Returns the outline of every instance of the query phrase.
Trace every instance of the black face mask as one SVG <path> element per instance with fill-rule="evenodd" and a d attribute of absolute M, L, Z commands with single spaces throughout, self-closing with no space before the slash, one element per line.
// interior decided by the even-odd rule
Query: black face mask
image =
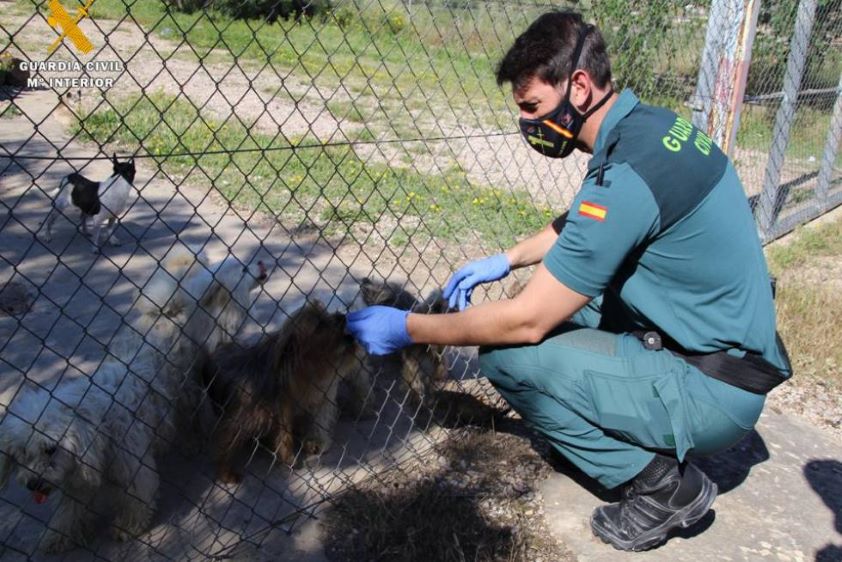
<path fill-rule="evenodd" d="M 554 158 L 565 158 L 571 154 L 576 145 L 576 141 L 586 119 L 606 103 L 614 91 L 609 89 L 608 93 L 598 102 L 585 113 L 581 114 L 569 101 L 572 85 L 572 74 L 576 70 L 585 39 L 592 27 L 587 26 L 580 34 L 574 51 L 572 68 L 568 82 L 566 93 L 563 99 L 555 109 L 543 116 L 536 119 L 520 119 L 519 124 L 523 135 L 532 148 L 546 156 Z"/>

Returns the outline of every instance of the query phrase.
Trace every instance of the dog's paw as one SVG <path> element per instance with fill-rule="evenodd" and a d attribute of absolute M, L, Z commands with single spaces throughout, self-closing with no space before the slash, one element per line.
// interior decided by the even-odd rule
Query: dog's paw
<path fill-rule="evenodd" d="M 122 245 L 122 241 L 114 235 L 112 235 L 109 241 L 109 243 L 113 246 L 118 247 Z"/>

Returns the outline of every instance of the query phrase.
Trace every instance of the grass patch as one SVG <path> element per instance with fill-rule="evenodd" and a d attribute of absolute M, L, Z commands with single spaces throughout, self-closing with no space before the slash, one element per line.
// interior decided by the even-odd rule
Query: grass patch
<path fill-rule="evenodd" d="M 273 25 L 261 20 L 237 20 L 213 10 L 189 14 L 168 10 L 165 3 L 154 0 L 135 0 L 129 7 L 130 15 L 146 29 L 167 39 L 180 40 L 183 35 L 202 59 L 219 51 L 232 55 L 242 62 L 270 62 L 278 71 L 293 72 L 325 84 L 358 84 L 372 87 L 382 97 L 408 97 L 408 93 L 420 87 L 429 92 L 458 92 L 473 95 L 494 92 L 501 108 L 504 100 L 494 82 L 493 73 L 494 60 L 488 54 L 503 49 L 502 44 L 514 38 L 513 30 L 508 31 L 508 38 L 498 38 L 499 31 L 489 34 L 488 22 L 479 23 L 476 18 L 464 18 L 442 7 L 415 12 L 411 21 L 405 17 L 399 2 L 367 3 L 358 7 L 350 21 L 341 21 L 333 14 L 306 19 L 301 22 L 280 20 Z M 90 11 L 93 19 L 121 19 L 127 14 L 124 0 L 97 0 Z M 419 39 L 425 41 L 425 49 L 419 49 Z"/>
<path fill-rule="evenodd" d="M 328 108 L 336 120 L 340 121 L 345 120 L 357 123 L 365 123 L 367 120 L 362 114 L 357 106 L 353 102 L 347 101 L 328 101 L 327 104 Z"/>
<path fill-rule="evenodd" d="M 806 106 L 798 108 L 794 122 L 791 127 L 786 153 L 787 157 L 802 159 L 814 158 L 818 167 L 823 154 L 831 118 L 830 111 L 824 111 Z M 742 110 L 739 129 L 737 133 L 737 145 L 743 148 L 767 152 L 772 148 L 776 106 L 745 105 Z M 836 161 L 842 163 L 842 155 Z"/>
<path fill-rule="evenodd" d="M 793 282 L 779 285 L 777 301 L 777 309 L 779 330 L 787 346 L 796 376 L 820 382 L 842 392 L 842 348 L 839 344 L 842 339 L 842 323 L 838 322 L 842 314 L 842 297 L 838 289 L 815 284 Z"/>
<path fill-rule="evenodd" d="M 779 330 L 788 348 L 796 376 L 842 390 L 842 348 L 839 344 L 842 339 L 842 293 L 838 284 L 822 282 L 824 278 L 838 279 L 838 274 L 827 274 L 826 268 L 842 261 L 842 219 L 814 228 L 800 228 L 789 242 L 774 244 L 766 250 L 771 272 L 778 277 L 777 309 Z"/>
<path fill-rule="evenodd" d="M 2 104 L 6 107 L 0 106 L 0 119 L 9 119 L 17 117 L 23 115 L 19 108 L 10 102 L 6 104 Z"/>
<path fill-rule="evenodd" d="M 806 227 L 799 228 L 792 239 L 787 244 L 777 244 L 767 248 L 767 255 L 771 271 L 777 275 L 782 275 L 791 270 L 803 266 L 817 257 L 832 256 L 842 256 L 842 221 L 838 221 L 812 228 Z"/>
<path fill-rule="evenodd" d="M 294 75 L 329 89 L 340 85 L 356 94 L 368 90 L 379 100 L 411 100 L 433 116 L 448 107 L 462 120 L 476 120 L 478 125 L 511 126 L 511 120 L 499 121 L 501 114 L 509 115 L 508 89 L 501 90 L 495 83 L 494 69 L 515 36 L 548 7 L 540 4 L 511 6 L 504 3 L 421 3 L 413 6 L 397 0 L 374 2 L 347 0 L 337 4 L 334 11 L 298 22 L 281 20 L 271 25 L 260 19 L 236 20 L 216 10 L 182 13 L 168 7 L 172 4 L 155 0 L 97 0 L 90 9 L 92 19 L 122 20 L 128 16 L 146 31 L 175 42 L 187 41 L 201 61 L 264 65 L 268 62 L 282 75 Z M 679 52 L 654 52 L 653 68 L 676 83 L 695 78 L 699 44 L 704 32 L 697 18 L 681 19 Z M 632 74 L 628 84 L 646 99 L 663 92 L 663 88 L 652 88 L 649 78 Z M 624 44 L 611 45 L 618 65 L 629 56 Z M 32 0 L 16 0 L 21 10 L 45 9 L 46 3 L 37 4 Z M 673 106 L 684 100 L 684 92 L 672 91 Z M 589 4 L 579 8 L 591 13 L 596 8 Z M 625 18 L 625 9 L 617 13 Z M 678 7 L 675 16 L 684 11 Z"/>
<path fill-rule="evenodd" d="M 443 174 L 423 175 L 413 170 L 363 162 L 350 146 L 313 146 L 312 138 L 288 139 L 256 133 L 233 117 L 222 121 L 201 116 L 189 102 L 159 92 L 139 98 L 113 100 L 113 107 L 84 115 L 71 131 L 82 138 L 134 148 L 140 144 L 148 154 L 162 157 L 158 162 L 164 172 L 179 176 L 190 175 L 205 184 L 209 183 L 231 203 L 285 217 L 293 221 L 311 223 L 330 233 L 349 229 L 358 223 L 381 224 L 380 232 L 387 235 L 395 226 L 383 226 L 409 220 L 420 225 L 412 233 L 458 240 L 470 231 L 505 245 L 544 226 L 552 216 L 550 208 L 537 208 L 526 193 L 473 185 L 462 169 L 452 168 Z M 245 150 L 255 151 L 235 154 L 211 154 L 216 151 Z M 203 153 L 165 157 L 170 153 Z M 406 234 L 395 232 L 398 241 Z"/>

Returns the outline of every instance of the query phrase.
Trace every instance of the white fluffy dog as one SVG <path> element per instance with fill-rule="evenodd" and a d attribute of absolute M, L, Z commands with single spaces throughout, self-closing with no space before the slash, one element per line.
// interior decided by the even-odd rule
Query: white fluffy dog
<path fill-rule="evenodd" d="M 16 468 L 18 482 L 30 490 L 36 503 L 45 503 L 55 489 L 64 493 L 40 546 L 44 551 L 59 552 L 88 541 L 98 514 L 113 514 L 110 531 L 121 541 L 146 531 L 154 514 L 159 481 L 156 456 L 183 437 L 184 413 L 192 413 L 201 391 L 196 381 L 195 362 L 206 352 L 211 352 L 221 342 L 228 341 L 242 324 L 252 300 L 251 291 L 268 277 L 262 262 L 246 267 L 231 257 L 212 267 L 203 256 L 181 250 L 170 253 L 140 292 L 137 305 L 143 314 L 136 324 L 124 325 L 109 348 L 109 353 L 92 376 L 61 381 L 54 390 L 30 389 L 20 394 L 0 421 L 0 490 L 4 487 Z"/>
<path fill-rule="evenodd" d="M 94 232 L 92 237 L 93 251 L 97 252 L 103 243 L 108 242 L 116 246 L 121 243 L 114 233 L 121 215 L 126 211 L 136 172 L 134 159 L 124 162 L 118 162 L 115 154 L 112 158 L 113 174 L 103 182 L 93 181 L 77 173 L 70 174 L 62 179 L 52 203 L 52 208 L 45 221 L 43 228 L 47 231 L 44 237 L 46 241 L 52 241 L 52 227 L 58 215 L 72 205 L 80 210 L 83 233 L 88 234 L 88 219 L 93 224 Z"/>

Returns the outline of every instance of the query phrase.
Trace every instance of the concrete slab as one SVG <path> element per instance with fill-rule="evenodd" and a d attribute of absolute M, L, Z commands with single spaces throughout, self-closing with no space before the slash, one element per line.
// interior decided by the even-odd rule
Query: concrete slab
<path fill-rule="evenodd" d="M 690 560 L 754 561 L 758 560 L 831 562 L 842 560 L 842 445 L 822 431 L 790 416 L 764 412 L 756 430 L 737 445 L 714 457 L 698 460 L 698 465 L 720 486 L 720 494 L 711 512 L 695 526 L 675 536 L 661 548 L 646 553 L 624 553 L 604 544 L 592 535 L 588 522 L 592 510 L 605 501 L 615 501 L 611 494 L 589 483 L 569 465 L 559 464 L 560 470 L 542 484 L 548 526 L 554 535 L 576 553 L 580 562 L 594 562 L 632 560 L 636 562 Z"/>

